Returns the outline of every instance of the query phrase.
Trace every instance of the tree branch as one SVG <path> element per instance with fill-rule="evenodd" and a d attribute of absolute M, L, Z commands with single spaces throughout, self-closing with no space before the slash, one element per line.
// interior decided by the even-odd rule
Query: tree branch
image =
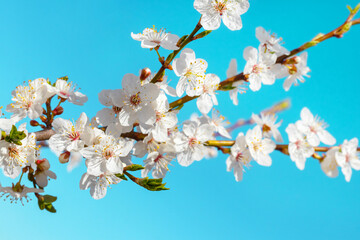
<path fill-rule="evenodd" d="M 277 58 L 277 63 L 282 63 L 286 59 L 291 57 L 307 49 L 317 45 L 317 44 L 326 40 L 330 38 L 335 37 L 339 38 L 343 36 L 343 34 L 350 30 L 351 26 L 355 25 L 360 24 L 360 19 L 352 20 L 358 11 L 358 8 L 356 11 L 352 11 L 346 21 L 342 25 L 330 32 L 324 35 L 319 35 L 310 41 L 304 44 L 300 47 L 295 49 L 290 52 L 290 55 L 283 55 Z M 218 90 L 227 90 L 226 87 L 231 86 L 235 82 L 243 80 L 244 81 L 248 81 L 247 79 L 248 77 L 242 73 L 226 79 L 220 82 Z M 189 97 L 187 95 L 171 103 L 170 104 L 170 109 L 173 109 L 183 104 L 199 97 L 200 96 Z"/>

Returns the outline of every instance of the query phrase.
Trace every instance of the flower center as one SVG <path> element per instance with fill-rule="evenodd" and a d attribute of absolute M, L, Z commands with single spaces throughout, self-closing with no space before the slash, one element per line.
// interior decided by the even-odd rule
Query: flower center
<path fill-rule="evenodd" d="M 258 152 L 260 150 L 261 146 L 262 146 L 260 142 L 255 142 L 254 144 L 253 142 L 253 147 L 254 151 Z"/>
<path fill-rule="evenodd" d="M 199 141 L 195 138 L 190 138 L 189 141 L 189 145 L 191 146 L 195 146 L 193 145 L 199 144 Z"/>
<path fill-rule="evenodd" d="M 68 137 L 72 140 L 70 141 L 75 141 L 80 139 L 80 133 L 76 131 L 72 131 L 69 135 Z"/>
<path fill-rule="evenodd" d="M 114 154 L 112 150 L 111 149 L 107 149 L 103 152 L 105 153 L 103 154 L 105 159 L 107 160 L 114 156 Z"/>
<path fill-rule="evenodd" d="M 139 95 L 139 93 L 135 94 L 130 97 L 130 103 L 135 106 L 137 106 L 141 103 L 141 99 Z"/>
<path fill-rule="evenodd" d="M 242 162 L 244 156 L 243 155 L 240 151 L 236 156 L 236 161 L 238 162 Z"/>
<path fill-rule="evenodd" d="M 154 162 L 156 163 L 164 157 L 162 156 L 164 155 L 160 154 L 155 158 Z"/>
<path fill-rule="evenodd" d="M 156 122 L 159 122 L 164 116 L 165 118 L 165 114 L 163 113 L 161 113 L 156 111 Z"/>
<path fill-rule="evenodd" d="M 265 132 L 270 132 L 271 130 L 271 129 L 268 125 L 264 124 L 262 128 L 262 131 Z"/>
<path fill-rule="evenodd" d="M 226 10 L 227 10 L 226 5 L 227 0 L 226 0 L 223 2 L 219 2 L 216 0 L 215 0 L 215 4 L 214 7 L 216 11 L 220 14 L 221 17 Z"/>
<path fill-rule="evenodd" d="M 252 71 L 252 72 L 257 74 L 261 72 L 262 72 L 263 68 L 262 67 L 258 65 L 254 65 Z"/>
<path fill-rule="evenodd" d="M 61 91 L 60 90 L 60 94 L 64 96 L 69 97 L 70 96 L 69 92 Z"/>

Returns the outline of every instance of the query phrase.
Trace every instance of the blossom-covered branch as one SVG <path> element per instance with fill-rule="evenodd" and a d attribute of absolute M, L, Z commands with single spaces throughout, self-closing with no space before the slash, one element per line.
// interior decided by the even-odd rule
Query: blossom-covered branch
<path fill-rule="evenodd" d="M 155 74 L 148 68 L 143 68 L 138 76 L 132 73 L 124 74 L 120 89 L 106 89 L 99 92 L 98 97 L 103 107 L 92 118 L 82 111 L 75 122 L 61 117 L 68 102 L 81 106 L 89 100 L 66 76 L 54 80 L 39 78 L 17 87 L 12 93 L 12 102 L 6 108 L 11 118 L 0 118 L 0 167 L 6 177 L 16 180 L 10 187 L 0 187 L 0 197 L 10 197 L 12 202 L 27 200 L 30 193 L 34 194 L 41 210 L 56 212 L 53 204 L 58 198 L 43 194 L 51 179 L 56 179 L 56 175 L 50 168 L 50 160 L 41 157 L 41 146 L 48 146 L 62 164 L 70 171 L 84 159 L 86 169 L 81 178 L 79 186 L 81 190 L 89 189 L 92 197 L 97 200 L 106 196 L 109 186 L 128 180 L 150 191 L 168 190 L 163 182 L 173 161 L 185 167 L 203 159 L 216 157 L 219 151 L 229 155 L 226 161 L 227 171 L 233 170 L 236 181 L 242 180 L 244 170 L 252 160 L 267 168 L 272 165 L 271 153 L 276 150 L 288 155 L 301 171 L 305 168 L 306 159 L 312 157 L 319 160 L 323 171 L 330 177 L 336 177 L 340 167 L 347 181 L 351 181 L 352 169 L 360 170 L 358 139 L 344 140 L 342 144 L 335 146 L 336 140 L 327 130 L 328 125 L 306 107 L 302 109 L 299 120 L 295 123 L 290 123 L 286 128 L 289 144 L 283 144 L 283 138 L 279 128 L 284 121 L 278 121 L 276 113 L 288 108 L 290 101 L 284 101 L 245 120 L 241 119 L 230 127 L 224 116 L 215 107 L 220 105 L 216 96 L 217 90 L 228 91 L 233 104 L 238 105 L 238 94 L 248 91 L 259 91 L 263 85 L 271 85 L 284 78 L 283 87 L 286 91 L 299 82 L 304 82 L 310 69 L 307 65 L 307 53 L 295 55 L 332 37 L 342 37 L 352 26 L 360 23 L 359 19 L 353 20 L 360 7 L 360 3 L 355 9 L 349 8 L 350 14 L 344 24 L 327 34 L 319 35 L 299 48 L 289 51 L 282 45 L 282 40 L 261 27 L 256 28 L 255 34 L 260 43 L 257 48 L 250 46 L 244 49 L 243 56 L 246 61 L 243 72 L 239 74 L 236 61 L 232 59 L 224 82 L 214 73 L 207 73 L 208 62 L 196 55 L 193 49 L 185 48 L 190 42 L 204 37 L 221 26 L 222 21 L 230 30 L 240 30 L 242 26 L 241 15 L 247 12 L 250 6 L 248 0 L 194 0 L 194 8 L 202 15 L 191 34 L 180 37 L 163 29 L 147 28 L 138 34 L 130 33 L 133 39 L 141 42 L 141 47 L 155 51 L 162 67 Z M 194 114 L 187 120 L 179 123 L 178 116 L 185 103 L 197 98 L 196 105 L 201 115 Z M 166 69 L 173 70 L 178 79 L 175 89 L 167 83 Z M 244 125 L 251 127 L 244 133 L 239 131 L 235 140 L 221 140 L 234 138 L 230 135 Z M 29 131 L 25 119 L 30 120 L 30 127 L 41 129 L 35 132 Z M 26 174 L 32 187 L 27 187 L 24 183 Z M 162 55 L 162 50 L 171 52 L 166 59 Z M 168 96 L 179 98 L 170 104 Z M 320 148 L 320 142 L 328 146 Z M 56 107 L 50 105 L 57 101 Z M 197 33 L 204 27 L 204 32 Z"/>
<path fill-rule="evenodd" d="M 360 19 L 353 20 L 354 16 L 358 13 L 360 4 L 358 6 L 350 11 L 350 15 L 342 25 L 333 30 L 326 34 L 320 34 L 310 41 L 304 44 L 300 47 L 289 52 L 291 53 L 281 55 L 276 59 L 276 63 L 283 64 L 285 60 L 290 58 L 295 55 L 304 51 L 324 41 L 333 37 L 341 38 L 346 32 L 350 30 L 351 27 L 360 23 Z M 249 83 L 249 75 L 243 72 L 227 78 L 219 83 L 219 90 L 227 91 L 232 89 L 234 83 L 244 81 Z M 200 96 L 189 96 L 187 95 L 171 103 L 169 108 L 174 109 L 186 103 L 199 97 Z M 291 60 L 289 62 L 291 65 Z"/>

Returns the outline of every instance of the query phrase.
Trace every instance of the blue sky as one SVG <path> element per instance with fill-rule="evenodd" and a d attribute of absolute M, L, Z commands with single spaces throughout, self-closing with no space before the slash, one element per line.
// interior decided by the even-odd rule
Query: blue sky
<path fill-rule="evenodd" d="M 346 183 L 342 174 L 336 179 L 326 178 L 316 160 L 308 159 L 304 172 L 300 171 L 288 157 L 278 153 L 272 153 L 273 164 L 270 168 L 260 167 L 254 162 L 244 175 L 244 181 L 236 183 L 233 174 L 226 172 L 225 162 L 226 156 L 220 155 L 216 159 L 203 160 L 185 168 L 174 163 L 166 179 L 170 191 L 160 192 L 149 192 L 130 182 L 123 182 L 109 190 L 105 198 L 98 201 L 92 199 L 87 191 L 79 190 L 79 181 L 84 170 L 84 165 L 68 173 L 65 166 L 59 164 L 55 156 L 45 150 L 42 155 L 48 157 L 59 179 L 50 182 L 47 193 L 58 196 L 56 215 L 39 210 L 35 200 L 24 207 L 1 201 L 0 210 L 2 217 L 0 221 L 1 239 L 35 239 L 41 237 L 52 239 L 295 239 L 358 239 L 360 234 L 358 225 L 360 213 L 360 172 L 355 172 L 350 183 Z M 142 67 L 149 67 L 155 71 L 160 67 L 156 59 L 156 54 L 140 47 L 140 43 L 131 39 L 130 32 L 140 32 L 146 27 L 166 27 L 168 31 L 181 36 L 190 33 L 200 16 L 193 7 L 193 0 L 118 1 L 114 0 L 100 1 L 91 0 L 35 1 L 1 1 L 0 18 L 0 81 L 1 85 L 0 105 L 5 106 L 10 102 L 12 90 L 24 81 L 41 77 L 54 79 L 66 75 L 90 98 L 84 108 L 67 104 L 63 117 L 76 120 L 82 110 L 92 117 L 101 107 L 96 95 L 100 90 L 120 88 L 122 76 L 127 73 L 137 74 Z M 219 93 L 219 111 L 232 122 L 240 118 L 246 118 L 279 101 L 289 98 L 292 103 L 292 108 L 278 116 L 284 121 L 281 130 L 285 137 L 285 126 L 298 120 L 302 107 L 306 106 L 330 125 L 328 129 L 337 139 L 339 145 L 343 140 L 360 136 L 359 119 L 360 115 L 358 91 L 360 84 L 358 55 L 359 51 L 360 26 L 355 26 L 341 39 L 331 39 L 309 50 L 310 77 L 305 83 L 286 92 L 282 88 L 282 80 L 271 86 L 264 86 L 260 92 L 241 94 L 237 108 L 231 104 L 228 93 Z M 223 80 L 230 60 L 236 57 L 241 70 L 246 62 L 242 58 L 243 49 L 248 46 L 259 46 L 255 36 L 255 28 L 260 26 L 273 31 L 283 38 L 287 49 L 296 48 L 320 32 L 326 33 L 341 24 L 348 15 L 347 4 L 356 6 L 357 0 L 317 1 L 304 0 L 282 1 L 252 0 L 249 12 L 242 16 L 244 26 L 241 31 L 232 32 L 223 25 L 207 37 L 189 45 L 199 57 L 206 59 L 209 64 L 208 72 L 218 74 Z M 198 110 L 192 102 L 182 109 L 182 121 Z M 172 85 L 178 80 L 171 72 Z M 2 175 L 0 183 L 10 183 Z"/>

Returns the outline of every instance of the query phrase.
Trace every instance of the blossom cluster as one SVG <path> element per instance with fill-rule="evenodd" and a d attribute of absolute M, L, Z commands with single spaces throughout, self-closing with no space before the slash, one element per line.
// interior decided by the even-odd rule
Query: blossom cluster
<path fill-rule="evenodd" d="M 193 33 L 182 38 L 163 29 L 147 28 L 138 34 L 130 33 L 133 39 L 141 42 L 141 47 L 156 51 L 162 65 L 159 72 L 152 74 L 150 69 L 144 67 L 138 75 L 130 73 L 123 75 L 121 89 L 106 89 L 99 92 L 98 98 L 103 107 L 91 118 L 83 111 L 75 122 L 59 117 L 64 110 L 61 104 L 67 101 L 76 105 L 82 105 L 88 100 L 87 96 L 76 90 L 76 86 L 65 77 L 57 79 L 53 84 L 47 79 L 39 78 L 17 87 L 12 93 L 12 103 L 6 107 L 6 111 L 13 115 L 9 118 L 0 118 L 0 166 L 5 176 L 14 179 L 19 177 L 19 181 L 10 187 L 0 187 L 1 196 L 10 197 L 11 201 L 22 201 L 28 198 L 27 193 L 34 193 L 38 200 L 40 209 L 55 211 L 52 204 L 57 198 L 42 194 L 50 179 L 56 179 L 56 174 L 50 170 L 50 161 L 40 157 L 40 148 L 39 141 L 57 155 L 61 163 L 68 163 L 69 171 L 84 159 L 86 170 L 81 177 L 79 185 L 82 190 L 90 189 L 91 196 L 95 199 L 102 199 L 110 186 L 128 179 L 149 190 L 165 190 L 162 180 L 166 175 L 171 164 L 176 162 L 180 165 L 186 167 L 205 158 L 216 157 L 219 150 L 229 155 L 226 161 L 227 172 L 233 170 L 236 181 L 241 181 L 245 170 L 253 161 L 262 166 L 268 167 L 272 165 L 271 153 L 277 150 L 288 155 L 300 170 L 304 170 L 307 158 L 314 157 L 320 161 L 322 169 L 328 177 L 336 177 L 340 166 L 347 182 L 351 180 L 352 170 L 360 170 L 360 161 L 358 155 L 358 139 L 346 140 L 339 146 L 334 146 L 337 140 L 326 130 L 327 124 L 312 114 L 308 108 L 304 107 L 300 115 L 301 119 L 288 125 L 285 130 L 288 135 L 289 144 L 279 144 L 284 141 L 279 129 L 282 123 L 274 113 L 253 114 L 247 124 L 256 124 L 245 132 L 239 132 L 235 140 L 218 140 L 221 138 L 231 139 L 231 132 L 227 121 L 214 106 L 220 105 L 216 96 L 218 90 L 229 91 L 233 105 L 239 105 L 238 93 L 245 93 L 248 88 L 253 91 L 259 91 L 263 85 L 272 85 L 278 80 L 284 78 L 283 87 L 287 92 L 291 86 L 305 81 L 304 76 L 308 77 L 307 52 L 296 56 L 282 45 L 282 39 L 260 27 L 257 28 L 255 34 L 260 43 L 258 47 L 247 47 L 242 54 L 246 62 L 242 73 L 238 73 L 236 60 L 232 60 L 227 71 L 227 80 L 221 82 L 220 77 L 213 73 L 207 73 L 208 62 L 196 56 L 194 50 L 184 47 L 190 42 L 206 36 L 212 30 L 219 29 L 222 20 L 230 30 L 238 30 L 242 28 L 241 16 L 249 9 L 249 0 L 195 0 L 194 7 L 202 16 Z M 179 114 L 182 106 L 191 99 L 196 99 L 196 105 L 201 115 L 194 114 L 187 120 L 179 122 Z M 171 69 L 178 78 L 175 88 L 170 85 L 164 72 Z M 30 126 L 41 127 L 42 131 L 28 132 L 26 123 L 21 123 L 27 116 L 30 120 Z M 20 184 L 24 173 L 32 181 L 34 189 Z M 160 48 L 173 51 L 166 59 L 159 54 Z M 141 170 L 141 178 L 135 177 L 129 171 Z M 59 104 L 53 109 L 50 103 L 56 96 Z M 195 35 L 202 26 L 207 31 Z M 173 103 L 169 102 L 170 97 L 179 99 Z M 317 155 L 318 151 L 326 152 L 324 156 Z M 321 142 L 330 147 L 320 147 Z M 49 135 L 36 139 L 43 134 Z"/>

